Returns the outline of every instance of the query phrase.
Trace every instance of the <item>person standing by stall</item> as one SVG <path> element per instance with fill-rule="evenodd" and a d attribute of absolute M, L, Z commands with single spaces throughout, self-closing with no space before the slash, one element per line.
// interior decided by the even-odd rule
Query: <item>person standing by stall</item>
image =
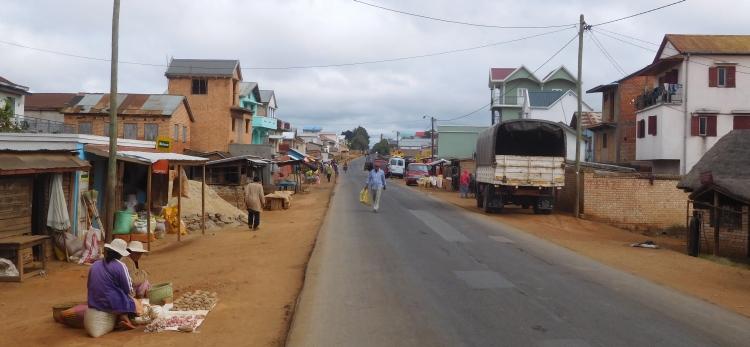
<path fill-rule="evenodd" d="M 459 179 L 460 189 L 460 198 L 469 198 L 468 189 L 470 179 L 469 172 L 468 170 L 464 170 L 463 174 L 461 175 Z"/>
<path fill-rule="evenodd" d="M 379 200 L 381 195 L 381 191 L 386 189 L 386 179 L 383 171 L 375 164 L 374 167 L 370 172 L 367 179 L 365 189 L 370 189 L 370 194 L 372 201 L 374 211 L 372 212 L 377 213 L 379 208 Z"/>
<path fill-rule="evenodd" d="M 248 211 L 248 227 L 252 230 L 258 230 L 260 221 L 260 212 L 263 206 L 263 202 L 265 198 L 264 194 L 263 187 L 260 183 L 260 177 L 255 176 L 252 183 L 248 184 L 245 188 L 245 201 Z"/>

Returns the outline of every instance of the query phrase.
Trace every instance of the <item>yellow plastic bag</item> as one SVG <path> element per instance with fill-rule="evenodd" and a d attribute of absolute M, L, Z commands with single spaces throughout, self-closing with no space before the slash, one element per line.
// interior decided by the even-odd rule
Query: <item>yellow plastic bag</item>
<path fill-rule="evenodd" d="M 164 208 L 164 213 L 167 223 L 167 227 L 166 234 L 176 234 L 179 227 L 179 229 L 181 234 L 184 235 L 186 234 L 184 223 L 178 218 L 177 213 L 177 206 L 169 206 Z"/>
<path fill-rule="evenodd" d="M 368 189 L 363 189 L 361 193 L 360 194 L 360 202 L 361 202 L 368 206 L 372 206 L 371 198 Z"/>

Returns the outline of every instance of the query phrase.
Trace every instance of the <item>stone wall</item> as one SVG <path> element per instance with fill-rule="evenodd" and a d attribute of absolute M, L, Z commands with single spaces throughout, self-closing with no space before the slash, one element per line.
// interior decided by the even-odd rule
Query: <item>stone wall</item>
<path fill-rule="evenodd" d="M 743 206 L 742 209 L 743 214 L 733 214 L 727 211 L 724 215 L 731 214 L 735 218 L 741 220 L 741 225 L 738 227 L 730 227 L 724 224 L 719 230 L 719 241 L 718 256 L 742 259 L 746 259 L 750 254 L 748 247 L 748 230 L 750 226 L 748 219 L 748 206 Z M 706 254 L 713 254 L 714 248 L 714 236 L 715 230 L 713 220 L 713 214 L 711 210 L 701 210 L 701 222 L 700 252 Z"/>
<path fill-rule="evenodd" d="M 243 211 L 247 210 L 244 200 L 244 186 L 240 185 L 210 185 L 211 188 L 215 190 L 218 195 L 223 199 L 232 205 Z"/>
<path fill-rule="evenodd" d="M 687 193 L 675 188 L 681 177 L 676 175 L 657 175 L 633 173 L 595 173 L 590 169 L 582 170 L 581 179 L 581 204 L 580 209 L 585 219 L 597 221 L 630 230 L 642 232 L 653 232 L 664 231 L 674 227 L 685 228 L 687 220 Z M 575 172 L 570 168 L 566 172 L 566 186 L 558 191 L 557 208 L 566 211 L 572 211 L 574 202 Z"/>

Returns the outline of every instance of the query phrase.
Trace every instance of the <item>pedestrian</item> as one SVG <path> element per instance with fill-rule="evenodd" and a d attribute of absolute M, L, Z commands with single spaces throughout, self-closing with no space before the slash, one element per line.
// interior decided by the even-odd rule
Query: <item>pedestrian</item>
<path fill-rule="evenodd" d="M 336 162 L 333 163 L 333 167 L 335 174 L 336 179 L 338 176 L 338 163 Z"/>
<path fill-rule="evenodd" d="M 367 179 L 365 189 L 370 189 L 370 194 L 373 206 L 374 213 L 377 213 L 379 208 L 379 203 L 381 191 L 386 189 L 386 179 L 383 171 L 376 164 L 370 172 Z"/>
<path fill-rule="evenodd" d="M 327 165 L 326 172 L 326 176 L 329 183 L 330 181 L 331 177 L 333 173 L 333 169 L 331 165 Z"/>
<path fill-rule="evenodd" d="M 248 184 L 245 188 L 245 202 L 248 212 L 248 226 L 250 230 L 258 230 L 260 221 L 260 211 L 262 210 L 263 202 L 265 198 L 262 185 L 259 176 L 255 176 L 252 183 Z"/>
<path fill-rule="evenodd" d="M 459 180 L 460 186 L 460 197 L 463 198 L 469 198 L 468 192 L 468 188 L 470 179 L 469 172 L 468 170 L 464 170 L 463 174 L 461 175 Z"/>

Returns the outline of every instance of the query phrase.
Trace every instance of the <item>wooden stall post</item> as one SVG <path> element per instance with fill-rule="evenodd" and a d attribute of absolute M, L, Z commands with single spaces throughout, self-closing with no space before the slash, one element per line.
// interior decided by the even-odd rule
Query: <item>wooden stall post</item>
<path fill-rule="evenodd" d="M 205 180 L 206 169 L 205 161 L 202 167 L 203 174 L 202 175 L 201 200 L 202 207 L 201 212 L 202 210 L 201 224 L 202 234 L 205 234 Z"/>
<path fill-rule="evenodd" d="M 720 220 L 719 197 L 719 193 L 716 191 L 714 191 L 714 224 L 715 222 L 714 229 L 714 250 L 713 255 L 718 256 L 719 243 L 720 239 Z"/>
<path fill-rule="evenodd" d="M 152 182 L 153 164 L 150 164 L 148 168 L 147 181 L 147 204 L 146 208 L 147 228 L 147 249 L 150 253 L 151 249 L 150 245 L 151 243 L 151 223 L 150 221 L 151 217 L 152 191 L 151 193 L 152 187 Z"/>
<path fill-rule="evenodd" d="M 177 215 L 178 219 L 177 234 L 178 241 L 181 241 L 181 228 L 182 224 L 181 217 L 181 193 L 182 189 L 181 180 L 181 167 L 180 165 L 176 165 L 176 171 L 177 169 L 176 175 L 178 187 L 178 192 Z"/>

